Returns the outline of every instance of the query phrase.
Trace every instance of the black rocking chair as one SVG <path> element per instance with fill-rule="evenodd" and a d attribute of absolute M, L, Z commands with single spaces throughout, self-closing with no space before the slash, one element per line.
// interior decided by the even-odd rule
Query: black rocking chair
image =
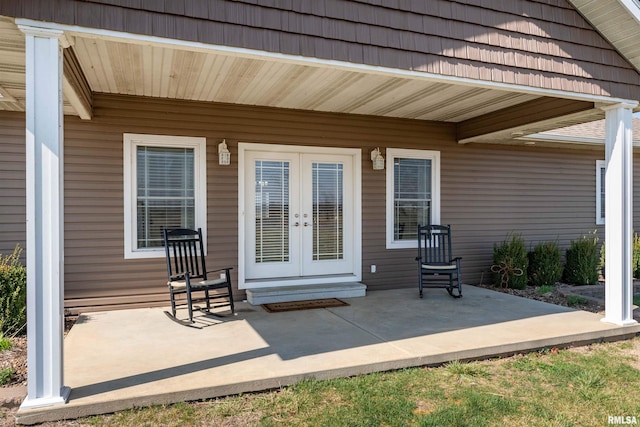
<path fill-rule="evenodd" d="M 173 319 L 181 323 L 187 323 L 176 317 L 176 311 L 178 306 L 187 306 L 189 319 L 189 323 L 193 323 L 193 310 L 199 310 L 211 313 L 212 308 L 229 306 L 232 314 L 235 314 L 231 283 L 230 267 L 216 270 L 207 271 L 205 264 L 204 249 L 201 228 L 197 230 L 179 229 L 169 231 L 165 229 L 163 233 L 166 256 L 168 279 Z M 199 307 L 195 304 L 206 303 L 206 308 Z M 216 277 L 212 278 L 208 275 L 216 273 Z M 185 298 L 176 298 L 184 293 Z"/>
<path fill-rule="evenodd" d="M 423 298 L 423 288 L 445 288 L 452 297 L 457 298 L 462 297 L 461 276 L 461 257 L 452 258 L 451 230 L 450 226 L 432 225 L 418 226 L 418 257 L 417 257 L 419 272 L 419 297 Z"/>

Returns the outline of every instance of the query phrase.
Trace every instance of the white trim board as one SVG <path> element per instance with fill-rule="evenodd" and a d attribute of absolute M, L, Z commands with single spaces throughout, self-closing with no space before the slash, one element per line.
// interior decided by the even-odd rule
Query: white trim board
<path fill-rule="evenodd" d="M 206 243 L 207 227 L 207 178 L 206 155 L 206 137 L 193 137 L 123 133 L 123 184 L 124 206 L 124 259 L 154 258 L 165 258 L 165 251 L 163 247 L 148 249 L 137 249 L 135 241 L 136 218 L 135 214 L 136 198 L 136 165 L 135 150 L 138 145 L 161 147 L 193 148 L 194 154 L 195 214 L 195 220 L 196 228 L 202 228 L 203 239 Z M 205 255 L 207 250 L 205 245 Z"/>

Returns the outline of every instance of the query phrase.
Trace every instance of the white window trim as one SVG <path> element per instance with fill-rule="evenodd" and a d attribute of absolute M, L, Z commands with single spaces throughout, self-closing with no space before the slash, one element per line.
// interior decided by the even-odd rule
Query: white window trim
<path fill-rule="evenodd" d="M 606 164 L 604 160 L 596 160 L 596 225 L 605 225 L 605 217 L 601 215 L 602 203 L 600 196 L 603 184 L 601 178 L 601 169 L 605 168 Z"/>
<path fill-rule="evenodd" d="M 202 228 L 203 239 L 206 243 L 206 208 L 207 204 L 206 175 L 206 138 L 202 137 L 169 136 L 163 135 L 133 134 L 125 133 L 123 139 L 124 204 L 124 259 L 162 258 L 166 255 L 163 247 L 137 249 L 137 226 L 136 193 L 137 183 L 136 164 L 137 160 L 136 151 L 138 146 L 146 146 L 180 148 L 194 148 L 194 178 L 195 200 L 195 220 L 196 228 Z"/>
<path fill-rule="evenodd" d="M 432 160 L 431 176 L 432 188 L 432 224 L 440 224 L 440 152 L 438 151 L 387 148 L 386 153 L 387 157 L 386 180 L 386 249 L 395 249 L 418 248 L 418 240 L 408 240 L 398 241 L 394 240 L 394 162 L 395 158 L 410 158 Z"/>

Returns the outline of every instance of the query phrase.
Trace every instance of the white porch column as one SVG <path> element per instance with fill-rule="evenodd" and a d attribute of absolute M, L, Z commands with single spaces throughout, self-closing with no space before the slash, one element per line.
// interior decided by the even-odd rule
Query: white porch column
<path fill-rule="evenodd" d="M 27 266 L 27 324 L 28 394 L 20 409 L 65 404 L 71 391 L 63 384 L 63 154 L 62 55 L 60 40 L 63 32 L 32 27 L 20 26 L 25 35 L 26 59 L 26 178 L 27 238 L 26 242 Z"/>
<path fill-rule="evenodd" d="M 605 182 L 605 241 L 606 263 L 605 300 L 605 317 L 603 321 L 620 325 L 634 324 L 632 308 L 633 288 L 632 265 L 632 242 L 633 224 L 632 207 L 633 201 L 632 126 L 632 109 L 635 105 L 619 104 L 604 107 L 606 120 L 605 161 L 606 165 Z"/>

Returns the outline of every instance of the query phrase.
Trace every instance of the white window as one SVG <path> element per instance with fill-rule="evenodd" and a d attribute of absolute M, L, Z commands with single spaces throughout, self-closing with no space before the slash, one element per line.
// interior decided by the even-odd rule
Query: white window
<path fill-rule="evenodd" d="M 596 225 L 604 225 L 605 223 L 605 161 L 601 160 L 597 160 L 596 163 Z"/>
<path fill-rule="evenodd" d="M 389 148 L 386 152 L 387 156 L 387 169 L 386 182 L 387 188 L 386 205 L 386 249 L 401 248 L 417 248 L 417 224 L 439 224 L 440 220 L 440 153 L 435 151 L 400 149 L 393 149 Z"/>
<path fill-rule="evenodd" d="M 206 138 L 131 134 L 124 134 L 124 236 L 125 258 L 147 258 L 164 257 L 162 230 L 166 228 L 202 228 L 203 237 L 206 233 Z"/>

